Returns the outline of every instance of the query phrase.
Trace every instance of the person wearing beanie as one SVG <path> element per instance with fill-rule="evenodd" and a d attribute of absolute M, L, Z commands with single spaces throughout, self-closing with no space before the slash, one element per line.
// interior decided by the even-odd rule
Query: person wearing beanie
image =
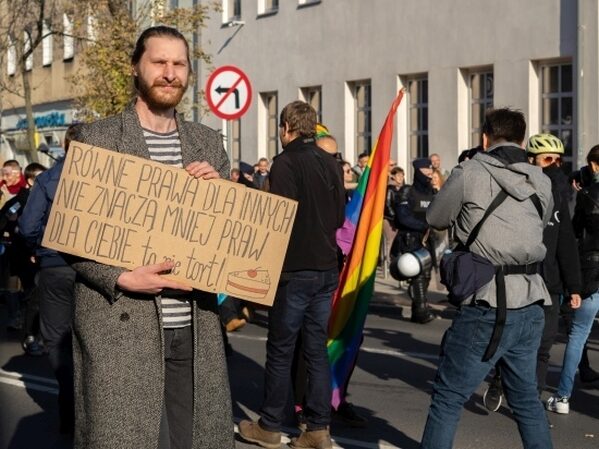
<path fill-rule="evenodd" d="M 399 192 L 399 199 L 395 214 L 395 226 L 398 230 L 391 249 L 391 255 L 392 261 L 403 253 L 417 250 L 423 247 L 423 241 L 429 228 L 426 219 L 426 211 L 433 197 L 433 189 L 430 182 L 432 171 L 430 158 L 421 158 L 413 160 L 414 174 L 413 185 L 404 185 Z M 411 321 L 421 324 L 428 323 L 435 318 L 427 304 L 426 294 L 431 278 L 431 268 L 428 268 L 409 281 L 408 293 L 412 301 L 412 310 Z"/>

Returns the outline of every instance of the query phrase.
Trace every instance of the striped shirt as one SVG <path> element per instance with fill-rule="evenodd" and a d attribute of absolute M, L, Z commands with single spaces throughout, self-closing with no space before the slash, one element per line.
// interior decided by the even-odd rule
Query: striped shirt
<path fill-rule="evenodd" d="M 181 144 L 177 130 L 167 133 L 158 133 L 144 129 L 143 131 L 145 140 L 152 160 L 176 167 L 183 168 L 183 163 L 181 149 Z M 165 297 L 161 297 L 161 305 L 164 328 L 177 328 L 191 325 L 192 320 L 191 309 L 191 305 L 189 301 Z"/>

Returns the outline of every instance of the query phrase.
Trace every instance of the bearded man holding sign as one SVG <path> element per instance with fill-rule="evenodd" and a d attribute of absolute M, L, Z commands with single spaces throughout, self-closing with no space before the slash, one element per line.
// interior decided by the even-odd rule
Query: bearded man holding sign
<path fill-rule="evenodd" d="M 127 448 L 168 448 L 177 449 L 206 448 L 233 449 L 234 441 L 230 395 L 222 339 L 216 306 L 216 295 L 197 290 L 164 277 L 175 265 L 170 261 L 136 268 L 131 271 L 78 258 L 71 264 L 79 276 L 75 291 L 74 345 L 76 402 L 75 448 L 90 449 L 110 447 Z M 77 140 L 87 144 L 184 168 L 195 178 L 212 179 L 228 176 L 230 167 L 219 133 L 202 125 L 185 121 L 175 110 L 188 86 L 191 69 L 188 42 L 178 30 L 162 26 L 145 29 L 138 40 L 131 60 L 137 96 L 121 114 L 83 126 Z"/>

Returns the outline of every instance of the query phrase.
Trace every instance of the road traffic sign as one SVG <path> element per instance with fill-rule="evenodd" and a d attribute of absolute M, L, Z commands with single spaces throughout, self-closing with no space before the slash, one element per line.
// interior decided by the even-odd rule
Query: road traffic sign
<path fill-rule="evenodd" d="M 246 74 L 238 68 L 233 66 L 222 66 L 215 70 L 210 76 L 206 84 L 206 96 L 208 105 L 214 114 L 222 119 L 233 120 L 240 118 L 247 110 L 251 104 L 252 92 L 250 81 Z"/>

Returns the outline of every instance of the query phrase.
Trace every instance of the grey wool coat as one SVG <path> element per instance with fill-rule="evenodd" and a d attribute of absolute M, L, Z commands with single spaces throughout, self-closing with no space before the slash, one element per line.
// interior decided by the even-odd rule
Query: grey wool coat
<path fill-rule="evenodd" d="M 75 309 L 73 327 L 75 376 L 75 449 L 154 449 L 158 446 L 164 387 L 164 348 L 161 312 L 159 298 L 149 295 L 133 295 L 116 289 L 116 282 L 123 269 L 97 263 L 89 260 L 74 259 L 72 265 L 79 275 L 75 290 Z M 223 343 L 214 295 L 194 290 L 192 303 L 194 336 L 194 422 L 193 449 L 230 449 L 235 448 L 230 393 Z M 140 123 L 132 103 L 123 113 L 83 126 L 77 139 L 87 144 L 150 159 Z M 178 114 L 177 125 L 181 141 L 184 166 L 195 160 L 207 160 L 223 177 L 228 176 L 229 163 L 218 132 L 199 124 L 186 122 Z"/>

